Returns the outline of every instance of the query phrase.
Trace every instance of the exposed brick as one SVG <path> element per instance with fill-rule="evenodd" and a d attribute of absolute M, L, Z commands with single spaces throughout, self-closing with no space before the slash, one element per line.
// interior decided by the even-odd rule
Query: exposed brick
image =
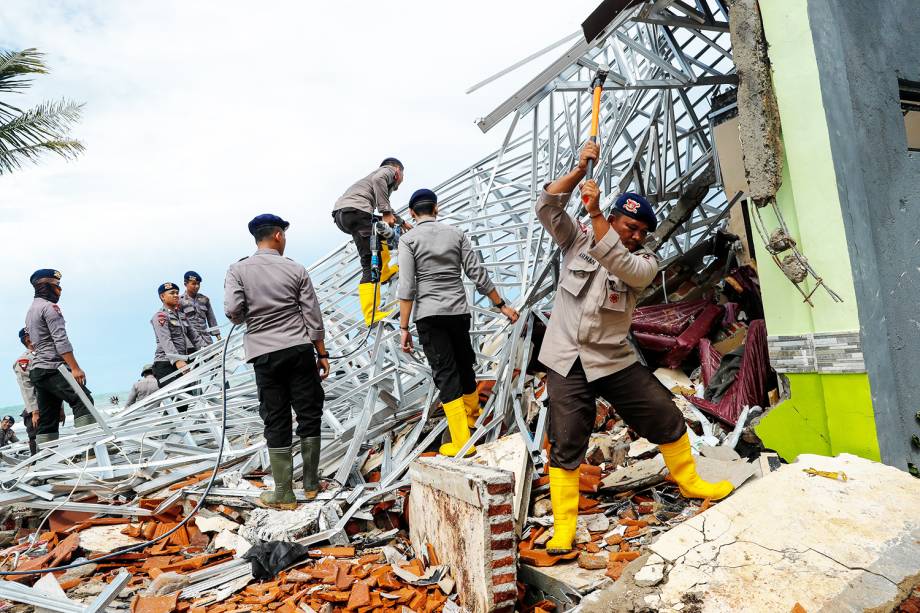
<path fill-rule="evenodd" d="M 505 574 L 497 575 L 493 575 L 493 580 L 492 578 L 493 585 L 497 585 L 512 582 L 513 584 L 516 580 L 516 573 L 507 573 Z"/>
<path fill-rule="evenodd" d="M 509 603 L 513 604 L 517 599 L 517 592 L 516 585 L 514 591 L 504 591 L 497 593 L 493 594 L 493 604 L 503 606 Z"/>
<path fill-rule="evenodd" d="M 488 515 L 490 517 L 494 517 L 502 515 L 511 515 L 513 509 L 511 504 L 502 504 L 498 505 L 494 505 L 489 508 Z"/>
<path fill-rule="evenodd" d="M 491 542 L 491 547 L 493 550 L 510 549 L 514 547 L 513 538 L 505 538 L 507 539 L 493 540 Z"/>
<path fill-rule="evenodd" d="M 494 569 L 500 568 L 506 566 L 510 566 L 514 564 L 514 556 L 508 556 L 497 560 L 494 560 L 491 565 L 491 568 Z"/>
<path fill-rule="evenodd" d="M 512 493 L 514 488 L 513 483 L 498 483 L 496 484 L 491 484 L 487 485 L 487 489 L 488 493 L 494 495 Z"/>
<path fill-rule="evenodd" d="M 508 532 L 512 532 L 514 528 L 514 523 L 510 520 L 501 522 L 491 525 L 490 530 L 491 534 L 496 535 L 503 534 Z"/>

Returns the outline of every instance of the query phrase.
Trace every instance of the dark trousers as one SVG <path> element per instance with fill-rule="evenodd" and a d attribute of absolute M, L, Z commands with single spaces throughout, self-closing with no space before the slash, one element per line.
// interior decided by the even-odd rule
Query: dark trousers
<path fill-rule="evenodd" d="M 35 455 L 37 452 L 37 444 L 36 439 L 38 427 L 33 424 L 32 414 L 25 410 L 24 410 L 21 416 L 29 439 L 29 446 L 31 455 Z"/>
<path fill-rule="evenodd" d="M 352 208 L 345 208 L 333 211 L 333 219 L 336 226 L 343 232 L 352 236 L 359 255 L 362 272 L 361 283 L 368 283 L 372 282 L 371 267 L 371 256 L 370 239 L 373 229 L 374 217 L 369 213 Z"/>
<path fill-rule="evenodd" d="M 471 315 L 439 315 L 420 318 L 416 323 L 419 339 L 432 371 L 435 384 L 439 391 L 442 403 L 450 402 L 476 390 L 475 369 L 476 358 L 471 344 L 470 333 Z"/>
<path fill-rule="evenodd" d="M 322 412 L 325 397 L 312 345 L 302 345 L 276 351 L 257 357 L 252 361 L 260 403 L 260 414 L 264 423 L 264 434 L 268 448 L 289 448 L 292 443 L 292 427 L 291 412 L 292 408 L 297 421 L 296 433 L 300 438 L 320 436 Z"/>
<path fill-rule="evenodd" d="M 63 401 L 67 402 L 73 413 L 74 419 L 90 414 L 89 410 L 79 398 L 74 390 L 61 373 L 55 369 L 32 368 L 29 373 L 29 377 L 35 388 L 37 403 L 39 407 L 39 424 L 37 430 L 37 435 L 50 434 L 57 434 L 59 430 L 59 419 Z M 92 403 L 92 397 L 90 391 L 85 386 L 81 386 L 83 391 Z"/>
<path fill-rule="evenodd" d="M 588 382 L 580 360 L 576 360 L 568 375 L 564 377 L 551 369 L 547 370 L 547 389 L 549 394 L 550 412 L 548 435 L 550 446 L 550 466 L 574 471 L 584 460 L 597 414 L 596 398 L 601 397 L 611 404 L 627 425 L 652 443 L 658 444 L 674 442 L 686 432 L 686 424 L 680 411 L 675 404 L 671 394 L 645 366 L 636 363 L 616 373 Z"/>
<path fill-rule="evenodd" d="M 176 377 L 164 382 L 164 379 L 173 373 L 179 370 L 175 365 L 167 361 L 155 361 L 153 364 L 153 373 L 160 387 L 162 387 L 172 382 Z M 182 413 L 187 412 L 188 405 L 184 405 L 177 407 L 178 412 Z"/>

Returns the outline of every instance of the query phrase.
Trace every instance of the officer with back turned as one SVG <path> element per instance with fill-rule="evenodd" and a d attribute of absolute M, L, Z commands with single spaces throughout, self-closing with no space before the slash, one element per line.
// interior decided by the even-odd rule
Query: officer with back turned
<path fill-rule="evenodd" d="M 295 414 L 303 464 L 303 483 L 306 497 L 313 500 L 319 491 L 318 470 L 322 410 L 325 397 L 322 382 L 329 374 L 329 363 L 324 341 L 325 333 L 321 311 L 311 279 L 304 266 L 284 256 L 288 223 L 276 215 L 262 214 L 250 221 L 248 228 L 258 246 L 256 252 L 231 265 L 226 274 L 224 308 L 228 320 L 238 325 L 245 323 L 244 349 L 247 361 L 253 365 L 275 490 L 260 495 L 260 505 L 278 509 L 296 508 L 296 499 L 293 489 L 292 424 L 291 413 Z"/>

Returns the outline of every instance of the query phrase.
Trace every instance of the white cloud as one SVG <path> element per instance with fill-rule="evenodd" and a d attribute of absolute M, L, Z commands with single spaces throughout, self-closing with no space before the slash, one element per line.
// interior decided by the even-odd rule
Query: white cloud
<path fill-rule="evenodd" d="M 466 87 L 578 28 L 595 2 L 318 2 L 58 1 L 5 0 L 0 6 L 0 47 L 36 47 L 47 53 L 52 70 L 15 102 L 24 106 L 42 99 L 67 97 L 86 103 L 84 118 L 74 132 L 88 147 L 75 163 L 52 159 L 0 179 L 0 207 L 7 253 L 0 280 L 7 290 L 0 299 L 0 312 L 7 327 L 0 344 L 9 363 L 19 354 L 15 336 L 32 296 L 26 278 L 35 268 L 53 266 L 63 269 L 65 292 L 62 302 L 79 358 L 98 392 L 126 388 L 154 351 L 148 320 L 158 304 L 154 289 L 163 280 L 181 281 L 182 272 L 191 267 L 205 275 L 205 291 L 219 302 L 225 266 L 252 250 L 244 224 L 255 214 L 271 210 L 293 221 L 289 254 L 307 264 L 346 239 L 330 222 L 331 204 L 350 182 L 369 171 L 385 156 L 396 155 L 407 164 L 407 179 L 394 201 L 402 203 L 415 188 L 436 184 L 497 147 L 501 128 L 485 136 L 473 124 L 544 64 L 538 62 L 473 95 L 464 95 Z M 0 379 L 0 405 L 19 401 L 16 386 L 10 377 Z"/>

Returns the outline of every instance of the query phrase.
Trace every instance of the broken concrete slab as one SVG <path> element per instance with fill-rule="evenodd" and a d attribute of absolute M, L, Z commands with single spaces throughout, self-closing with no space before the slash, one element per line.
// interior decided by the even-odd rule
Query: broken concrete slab
<path fill-rule="evenodd" d="M 431 544 L 441 563 L 452 569 L 460 604 L 471 613 L 480 613 L 513 607 L 517 597 L 517 539 L 515 535 L 513 516 L 514 476 L 512 472 L 442 457 L 415 460 L 409 470 L 411 485 L 409 503 L 410 539 L 419 556 L 427 552 L 427 545 Z"/>
<path fill-rule="evenodd" d="M 239 528 L 239 524 L 228 519 L 220 515 L 215 515 L 208 517 L 199 515 L 195 517 L 195 524 L 200 531 L 205 533 L 212 532 L 221 532 L 225 530 L 234 531 Z"/>
<path fill-rule="evenodd" d="M 246 523 L 238 529 L 238 534 L 254 545 L 260 540 L 267 541 L 293 541 L 316 532 L 318 528 L 319 518 L 325 502 L 318 501 L 301 505 L 295 510 L 287 511 L 259 508 L 252 510 Z"/>
<path fill-rule="evenodd" d="M 663 481 L 668 472 L 662 456 L 659 454 L 651 458 L 639 461 L 630 466 L 616 470 L 602 480 L 599 488 L 601 491 L 613 493 L 630 490 L 638 490 L 655 485 Z"/>
<path fill-rule="evenodd" d="M 731 482 L 734 487 L 738 488 L 746 481 L 757 473 L 757 466 L 742 459 L 729 461 L 699 456 L 695 458 L 698 474 L 705 480 L 712 482 L 724 480 Z"/>
<path fill-rule="evenodd" d="M 700 446 L 699 453 L 701 456 L 718 460 L 727 461 L 736 461 L 742 459 L 740 455 L 731 447 L 725 445 L 713 446 L 704 444 Z"/>
<path fill-rule="evenodd" d="M 103 525 L 87 528 L 79 533 L 79 546 L 88 552 L 101 553 L 108 553 L 116 549 L 136 545 L 143 542 L 143 539 L 134 538 L 121 533 L 125 525 Z"/>
<path fill-rule="evenodd" d="M 786 465 L 747 486 L 703 513 L 665 533 L 648 548 L 663 560 L 664 582 L 656 586 L 640 586 L 636 577 L 623 578 L 609 589 L 593 594 L 582 602 L 584 612 L 625 611 L 652 605 L 660 610 L 676 610 L 688 593 L 700 597 L 696 608 L 702 613 L 721 611 L 786 611 L 797 601 L 806 611 L 890 611 L 920 579 L 920 487 L 912 476 L 897 469 L 845 454 L 834 458 L 802 454 L 796 464 Z M 846 472 L 847 482 L 803 473 L 811 467 L 821 471 Z"/>
<path fill-rule="evenodd" d="M 513 500 L 516 534 L 520 534 L 527 517 L 527 510 L 525 502 L 529 500 L 532 482 L 533 466 L 530 460 L 526 445 L 521 435 L 516 433 L 501 438 L 492 442 L 477 445 L 477 454 L 469 460 L 478 464 L 510 471 L 514 475 L 515 485 Z"/>
<path fill-rule="evenodd" d="M 650 456 L 658 451 L 658 445 L 650 442 L 643 437 L 632 442 L 629 447 L 628 456 L 630 458 L 640 458 L 646 456 Z"/>

